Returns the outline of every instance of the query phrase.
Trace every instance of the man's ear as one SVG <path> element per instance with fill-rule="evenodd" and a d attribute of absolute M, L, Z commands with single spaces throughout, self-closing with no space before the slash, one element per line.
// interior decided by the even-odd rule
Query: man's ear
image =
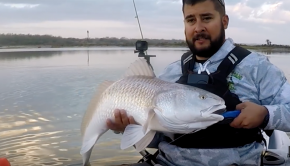
<path fill-rule="evenodd" d="M 224 15 L 222 18 L 222 22 L 225 30 L 226 29 L 227 29 L 229 23 L 229 19 L 228 15 Z"/>

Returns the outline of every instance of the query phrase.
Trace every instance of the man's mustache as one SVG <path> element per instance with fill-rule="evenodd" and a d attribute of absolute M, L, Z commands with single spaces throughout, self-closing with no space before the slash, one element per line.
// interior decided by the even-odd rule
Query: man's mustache
<path fill-rule="evenodd" d="M 206 39 L 210 39 L 210 36 L 204 33 L 198 33 L 200 34 L 196 34 L 193 38 L 192 40 L 193 42 L 201 38 Z"/>

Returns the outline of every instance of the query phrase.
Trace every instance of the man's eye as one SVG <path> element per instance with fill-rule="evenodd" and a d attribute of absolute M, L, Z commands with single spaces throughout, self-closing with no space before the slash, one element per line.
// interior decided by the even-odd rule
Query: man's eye
<path fill-rule="evenodd" d="M 204 20 L 210 20 L 212 18 L 210 17 L 205 17 Z"/>
<path fill-rule="evenodd" d="M 187 22 L 193 22 L 195 20 L 193 19 L 188 19 Z"/>

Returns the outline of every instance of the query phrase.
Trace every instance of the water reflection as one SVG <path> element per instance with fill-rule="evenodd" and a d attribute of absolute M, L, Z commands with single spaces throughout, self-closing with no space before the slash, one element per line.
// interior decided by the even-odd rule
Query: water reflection
<path fill-rule="evenodd" d="M 0 60 L 9 60 L 11 61 L 15 60 L 28 59 L 34 59 L 45 58 L 49 58 L 55 56 L 60 56 L 64 53 L 60 51 L 40 51 L 38 52 L 0 52 Z"/>
<path fill-rule="evenodd" d="M 80 154 L 81 139 L 79 129 L 83 113 L 85 110 L 98 85 L 104 80 L 118 80 L 131 62 L 138 58 L 131 48 L 126 49 L 98 50 L 64 50 L 42 51 L 8 52 L 0 52 L 0 75 L 1 81 L 0 92 L 0 157 L 7 157 L 13 166 L 22 165 L 36 166 L 51 165 L 81 165 L 82 160 Z M 115 135 L 111 131 L 102 136 L 95 148 L 91 157 L 92 165 L 114 165 L 135 162 L 140 159 L 140 155 L 132 148 L 124 151 L 119 149 L 120 143 L 120 135 Z M 174 61 L 178 60 L 184 51 L 176 49 L 149 49 L 148 54 L 158 56 L 155 58 L 151 58 L 151 62 L 157 75 L 162 71 L 165 66 Z M 290 56 L 271 54 L 271 61 L 280 67 L 289 75 L 289 66 Z"/>
<path fill-rule="evenodd" d="M 9 127 L 5 126 L 0 126 L 0 139 L 1 137 L 0 147 L 1 151 L 0 156 L 3 157 L 7 157 L 13 166 L 20 165 L 62 165 L 70 163 L 73 159 L 69 156 L 73 153 L 78 153 L 75 149 L 72 153 L 66 148 L 71 146 L 66 146 L 69 139 L 68 135 L 78 135 L 78 130 L 59 130 L 58 128 L 60 125 L 58 121 L 54 121 L 54 129 L 52 130 L 47 127 L 48 121 L 34 121 L 34 124 L 22 123 L 21 128 L 19 129 L 15 129 L 21 127 L 11 122 Z M 10 122 L 17 121 L 20 119 L 24 119 L 27 123 L 32 116 L 22 117 L 24 116 L 16 116 L 17 114 L 13 116 L 9 115 L 10 120 L 3 118 L 2 117 L 1 122 L 5 121 Z M 42 119 L 41 114 L 38 113 L 33 116 L 34 119 Z"/>
<path fill-rule="evenodd" d="M 290 51 L 278 51 L 264 50 L 260 50 L 262 51 L 257 51 L 265 55 L 289 55 L 290 53 Z"/>
<path fill-rule="evenodd" d="M 89 50 L 87 51 L 88 59 L 88 67 L 89 65 L 89 58 L 90 60 L 89 55 Z"/>

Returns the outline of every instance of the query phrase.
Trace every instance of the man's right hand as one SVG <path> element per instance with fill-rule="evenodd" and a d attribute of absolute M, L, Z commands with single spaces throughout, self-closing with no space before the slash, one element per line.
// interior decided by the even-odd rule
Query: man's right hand
<path fill-rule="evenodd" d="M 107 120 L 107 124 L 108 128 L 114 131 L 119 132 L 124 132 L 125 129 L 127 125 L 132 124 L 137 124 L 132 116 L 128 117 L 126 112 L 125 110 L 121 110 L 118 109 L 114 110 L 115 121 L 114 123 L 109 119 Z"/>

